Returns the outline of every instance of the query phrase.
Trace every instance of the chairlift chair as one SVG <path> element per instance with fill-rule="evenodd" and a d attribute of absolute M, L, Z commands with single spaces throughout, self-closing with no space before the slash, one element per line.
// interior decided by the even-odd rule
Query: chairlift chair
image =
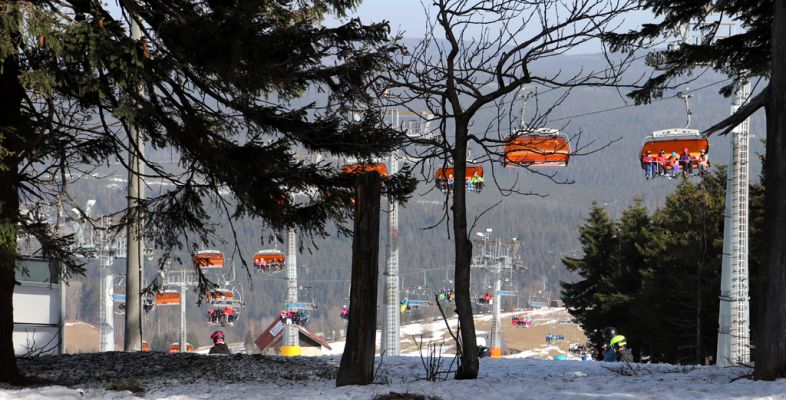
<path fill-rule="evenodd" d="M 196 266 L 202 269 L 220 269 L 224 267 L 224 254 L 217 250 L 201 250 L 196 252 L 193 259 Z"/>
<path fill-rule="evenodd" d="M 228 289 L 215 289 L 208 292 L 206 299 L 210 306 L 212 312 L 208 311 L 208 324 L 212 326 L 218 325 L 222 326 L 229 325 L 233 325 L 239 318 L 243 304 L 240 291 L 234 286 Z"/>
<path fill-rule="evenodd" d="M 698 169 L 698 158 L 701 154 L 702 149 L 705 153 L 709 154 L 709 142 L 707 138 L 702 137 L 699 130 L 686 128 L 673 128 L 653 132 L 644 139 L 639 156 L 642 169 L 646 168 L 645 162 L 641 162 L 649 151 L 652 155 L 658 155 L 662 150 L 665 154 L 669 155 L 673 152 L 679 155 L 687 148 L 692 160 L 693 167 Z"/>
<path fill-rule="evenodd" d="M 155 303 L 162 306 L 171 305 L 179 305 L 181 301 L 181 297 L 180 293 L 176 290 L 164 290 L 166 291 L 156 293 L 155 298 Z"/>
<path fill-rule="evenodd" d="M 406 308 L 402 311 L 409 312 L 415 310 L 423 306 L 428 306 L 432 304 L 428 293 L 429 289 L 425 287 L 415 287 L 404 290 L 404 296 L 402 296 L 402 305 L 406 305 Z"/>
<path fill-rule="evenodd" d="M 465 188 L 467 191 L 478 192 L 482 191 L 483 183 L 474 184 L 470 181 L 477 175 L 480 178 L 484 178 L 484 171 L 482 166 L 478 164 L 467 164 L 465 171 Z M 446 193 L 450 189 L 449 184 L 449 179 L 455 176 L 454 167 L 439 168 L 435 175 L 435 181 L 438 189 Z"/>
<path fill-rule="evenodd" d="M 535 167 L 566 167 L 570 160 L 571 150 L 569 137 L 557 129 L 549 128 L 540 128 L 531 130 L 519 130 L 505 139 L 503 165 L 507 167 L 512 166 Z"/>
<path fill-rule="evenodd" d="M 349 164 L 342 166 L 341 171 L 347 174 L 362 174 L 368 172 L 375 171 L 379 173 L 381 177 L 388 177 L 388 170 L 387 166 L 383 163 L 356 163 L 354 164 Z"/>
<path fill-rule="evenodd" d="M 702 150 L 708 154 L 709 152 L 709 143 L 707 138 L 702 137 L 699 130 L 689 128 L 691 123 L 692 112 L 690 107 L 689 100 L 692 96 L 687 91 L 678 93 L 677 97 L 683 100 L 685 105 L 686 119 L 685 127 L 679 128 L 666 129 L 652 132 L 653 133 L 645 138 L 639 155 L 639 159 L 642 169 L 646 169 L 647 165 L 642 161 L 649 151 L 653 155 L 658 155 L 662 150 L 665 154 L 669 154 L 675 153 L 679 155 L 683 154 L 684 150 L 687 148 L 691 158 L 691 168 L 698 168 L 698 160 Z"/>
<path fill-rule="evenodd" d="M 269 249 L 265 250 L 261 250 L 256 253 L 254 259 L 254 263 L 257 271 L 260 271 L 273 273 L 283 271 L 285 267 L 285 261 L 286 257 L 284 253 L 277 249 Z"/>
<path fill-rule="evenodd" d="M 178 342 L 172 342 L 168 347 L 168 353 L 172 354 L 181 352 L 180 351 L 180 343 Z M 193 348 L 192 344 L 187 342 L 186 345 L 186 351 L 189 352 L 193 352 Z"/>
<path fill-rule="evenodd" d="M 114 276 L 113 283 L 113 291 L 111 296 L 113 303 L 119 304 L 114 314 L 121 315 L 125 315 L 126 299 L 125 288 L 126 290 L 125 281 L 125 275 L 119 274 Z"/>

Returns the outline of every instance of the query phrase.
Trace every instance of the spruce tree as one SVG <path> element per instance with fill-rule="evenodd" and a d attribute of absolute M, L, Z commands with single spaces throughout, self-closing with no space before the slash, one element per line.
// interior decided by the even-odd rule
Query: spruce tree
<path fill-rule="evenodd" d="M 579 275 L 582 279 L 574 283 L 561 282 L 562 291 L 561 296 L 564 303 L 586 333 L 591 342 L 597 346 L 602 344 L 602 329 L 615 323 L 613 312 L 613 303 L 607 302 L 612 289 L 612 281 L 611 277 L 615 270 L 613 258 L 618 244 L 617 230 L 615 224 L 601 206 L 594 202 L 584 225 L 579 228 L 581 245 L 584 253 L 581 258 L 566 257 L 561 260 L 568 270 Z"/>
<path fill-rule="evenodd" d="M 618 224 L 618 243 L 614 258 L 613 295 L 616 305 L 616 326 L 619 332 L 623 333 L 626 337 L 636 360 L 639 360 L 643 349 L 647 348 L 648 340 L 651 329 L 646 318 L 640 318 L 650 313 L 648 307 L 652 304 L 644 301 L 640 298 L 644 279 L 651 271 L 646 262 L 642 251 L 648 247 L 651 239 L 649 232 L 652 228 L 651 220 L 641 198 L 635 198 L 634 204 L 623 210 Z"/>
<path fill-rule="evenodd" d="M 650 338 L 652 342 L 652 361 L 700 363 L 706 355 L 714 353 L 716 347 L 722 242 L 725 199 L 723 181 L 715 175 L 710 175 L 697 185 L 687 180 L 682 181 L 667 198 L 664 207 L 655 212 L 648 246 L 644 251 L 645 261 L 652 269 L 643 283 L 645 289 L 643 295 L 652 308 L 650 330 L 658 335 Z"/>
<path fill-rule="evenodd" d="M 22 219 L 19 200 L 58 205 L 70 198 L 68 177 L 91 172 L 97 166 L 118 162 L 125 166 L 128 150 L 136 148 L 128 131 L 135 126 L 153 151 L 172 148 L 179 156 L 177 172 L 144 158 L 148 179 L 159 179 L 172 189 L 139 202 L 137 208 L 124 211 L 124 225 L 144 218 L 145 237 L 165 253 L 221 241 L 208 214 L 217 209 L 228 218 L 253 217 L 260 221 L 257 238 L 269 237 L 274 231 L 296 226 L 303 235 L 326 235 L 325 223 L 348 218 L 353 178 L 339 174 L 334 165 L 297 157 L 298 150 L 367 160 L 387 153 L 400 144 L 403 134 L 383 124 L 377 108 L 378 72 L 389 69 L 391 60 L 400 48 L 389 39 L 387 25 L 365 24 L 353 19 L 329 28 L 321 24 L 328 15 L 342 16 L 359 3 L 354 0 L 313 0 L 153 1 L 119 0 L 120 13 L 95 0 L 0 2 L 0 182 L 4 189 L 0 198 L 0 366 L 0 381 L 19 381 L 12 342 L 14 277 L 17 237 L 33 234 L 42 244 L 42 255 L 62 261 L 69 271 L 79 271 L 80 265 L 71 256 L 68 242 L 34 212 Z M 388 196 L 401 201 L 415 188 L 406 172 L 385 182 Z M 142 28 L 143 40 L 132 39 L 128 28 L 132 18 Z M 346 116 L 351 112 L 362 115 L 360 122 Z"/>
<path fill-rule="evenodd" d="M 758 291 L 761 297 L 761 306 L 753 319 L 758 320 L 753 336 L 756 347 L 755 378 L 769 380 L 786 377 L 786 302 L 786 245 L 786 187 L 780 183 L 786 180 L 786 61 L 786 4 L 782 1 L 731 0 L 727 1 L 691 0 L 670 1 L 664 0 L 646 0 L 641 2 L 642 9 L 654 12 L 659 22 L 645 24 L 638 30 L 623 34 L 605 35 L 614 50 L 628 52 L 650 47 L 684 26 L 697 27 L 702 33 L 700 43 L 688 43 L 665 50 L 656 50 L 648 53 L 647 62 L 657 71 L 641 88 L 629 94 L 638 102 L 647 102 L 653 97 L 663 96 L 664 90 L 679 84 L 679 80 L 699 69 L 710 68 L 729 76 L 732 82 L 720 90 L 725 96 L 731 95 L 744 81 L 765 78 L 768 84 L 733 115 L 722 120 L 705 131 L 708 135 L 717 132 L 727 133 L 760 108 L 765 108 L 767 119 L 767 157 L 764 207 L 766 216 L 763 236 L 766 241 L 764 248 L 765 262 L 761 267 Z M 734 21 L 743 27 L 742 32 L 725 37 L 720 22 Z"/>

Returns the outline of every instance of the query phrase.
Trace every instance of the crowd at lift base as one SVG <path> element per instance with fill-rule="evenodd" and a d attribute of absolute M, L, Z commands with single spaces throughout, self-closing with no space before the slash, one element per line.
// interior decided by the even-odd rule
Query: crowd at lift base
<path fill-rule="evenodd" d="M 512 326 L 519 328 L 530 328 L 532 325 L 532 320 L 531 316 L 527 315 L 526 317 L 523 315 L 514 315 L 512 318 Z"/>
<path fill-rule="evenodd" d="M 694 165 L 699 175 L 705 175 L 711 166 L 705 150 L 701 150 L 699 157 L 693 157 L 686 147 L 682 154 L 678 155 L 673 151 L 669 157 L 665 156 L 665 151 L 661 150 L 658 155 L 653 156 L 649 150 L 643 155 L 641 161 L 644 167 L 646 179 L 651 179 L 657 176 L 663 176 L 672 179 L 681 176 L 690 176 L 694 175 Z"/>

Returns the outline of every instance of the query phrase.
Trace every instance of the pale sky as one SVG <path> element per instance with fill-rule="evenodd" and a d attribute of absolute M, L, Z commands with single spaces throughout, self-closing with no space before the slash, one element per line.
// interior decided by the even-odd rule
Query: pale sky
<path fill-rule="evenodd" d="M 385 20 L 389 21 L 392 34 L 403 32 L 405 38 L 420 38 L 424 37 L 426 25 L 426 16 L 422 2 L 430 6 L 431 0 L 364 0 L 354 14 L 359 17 L 365 23 L 378 22 Z M 621 27 L 626 31 L 630 29 L 637 28 L 642 24 L 653 20 L 653 15 L 648 12 L 635 12 L 626 16 Z M 580 50 L 580 52 L 599 52 L 600 46 L 594 47 Z"/>

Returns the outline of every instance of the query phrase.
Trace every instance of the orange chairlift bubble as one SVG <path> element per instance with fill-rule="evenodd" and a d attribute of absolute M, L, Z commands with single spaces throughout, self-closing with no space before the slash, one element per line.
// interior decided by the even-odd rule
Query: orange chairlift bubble
<path fill-rule="evenodd" d="M 479 192 L 483 189 L 484 170 L 482 166 L 473 164 L 467 164 L 465 171 L 465 190 Z M 439 168 L 435 175 L 435 181 L 438 188 L 444 192 L 449 189 L 449 183 L 455 176 L 454 167 Z"/>
<path fill-rule="evenodd" d="M 168 347 L 168 352 L 171 353 L 176 353 L 180 352 L 180 343 L 178 342 L 172 342 Z M 193 348 L 192 344 L 188 343 L 186 345 L 186 351 L 189 352 L 193 352 Z"/>
<path fill-rule="evenodd" d="M 202 250 L 197 252 L 194 256 L 194 264 L 200 268 L 205 269 L 216 269 L 223 268 L 224 264 L 224 255 L 220 251 L 214 250 Z"/>
<path fill-rule="evenodd" d="M 660 164 L 660 169 L 667 168 L 669 163 L 676 162 L 667 158 L 674 154 L 678 157 L 683 154 L 687 150 L 691 160 L 691 168 L 699 168 L 699 159 L 702 153 L 709 154 L 709 142 L 706 138 L 702 137 L 699 130 L 689 128 L 691 123 L 692 112 L 690 107 L 689 100 L 692 97 L 687 90 L 684 92 L 680 92 L 675 96 L 684 101 L 686 116 L 686 122 L 683 128 L 674 128 L 655 131 L 644 139 L 641 150 L 638 156 L 642 169 L 647 170 L 648 163 L 651 168 L 654 161 Z M 656 159 L 645 163 L 645 158 L 647 155 Z M 657 160 L 661 156 L 666 157 L 667 161 Z M 647 171 L 647 177 L 654 173 Z M 665 175 L 665 170 L 660 172 Z"/>
<path fill-rule="evenodd" d="M 646 156 L 648 152 L 653 156 L 657 156 L 661 151 L 667 156 L 673 153 L 681 155 L 686 147 L 691 157 L 693 166 L 698 169 L 698 159 L 702 151 L 709 154 L 709 142 L 707 138 L 702 137 L 699 130 L 684 128 L 675 128 L 663 130 L 655 131 L 644 139 L 642 147 L 639 156 L 640 162 Z M 641 163 L 642 170 L 647 166 L 642 161 Z"/>
<path fill-rule="evenodd" d="M 181 301 L 181 296 L 179 292 L 172 290 L 167 290 L 167 291 L 156 293 L 155 297 L 155 301 L 157 305 L 179 305 Z"/>
<path fill-rule="evenodd" d="M 268 249 L 264 250 L 261 250 L 256 253 L 254 257 L 254 264 L 257 269 L 266 272 L 275 272 L 283 270 L 286 257 L 282 251 L 275 249 Z"/>
<path fill-rule="evenodd" d="M 379 173 L 381 177 L 388 177 L 388 170 L 386 165 L 382 163 L 371 164 L 369 163 L 357 163 L 355 164 L 350 164 L 342 166 L 341 171 L 348 174 L 360 174 L 368 172 L 375 171 Z"/>
<path fill-rule="evenodd" d="M 209 291 L 206 296 L 208 302 L 212 303 L 221 302 L 231 302 L 235 296 L 231 290 L 225 290 L 217 289 Z"/>
<path fill-rule="evenodd" d="M 503 163 L 505 167 L 513 166 L 536 167 L 564 167 L 568 165 L 571 153 L 570 142 L 567 136 L 556 129 L 548 128 L 541 128 L 532 130 L 516 132 L 505 140 L 504 151 L 504 159 Z"/>

